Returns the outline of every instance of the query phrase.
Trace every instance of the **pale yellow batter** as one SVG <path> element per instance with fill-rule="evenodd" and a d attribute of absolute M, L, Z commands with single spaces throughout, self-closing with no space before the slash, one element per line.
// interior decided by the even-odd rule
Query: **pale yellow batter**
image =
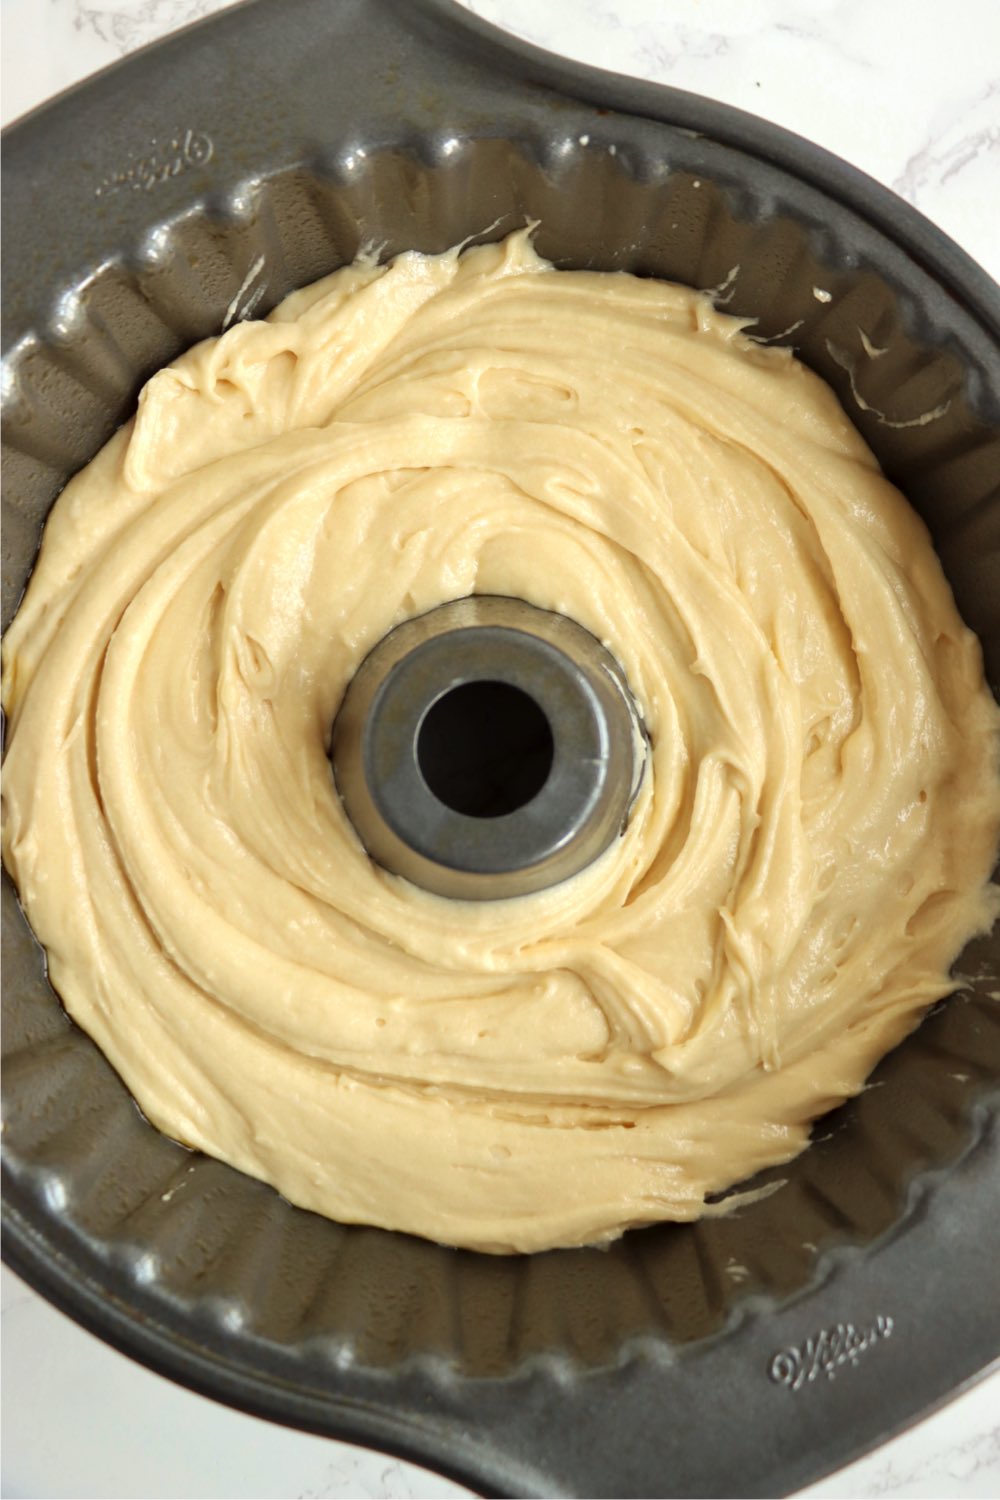
<path fill-rule="evenodd" d="M 58 500 L 25 602 L 7 638 L 5 699 L 10 718 L 4 853 L 60 994 L 162 1130 L 275 1184 L 290 1200 L 342 1220 L 371 1222 L 486 1251 L 529 1250 L 609 1239 L 631 1224 L 703 1214 L 707 1196 L 803 1149 L 812 1118 L 861 1088 L 872 1066 L 945 991 L 953 956 L 997 914 L 996 889 L 985 886 L 1000 830 L 997 708 L 983 684 L 979 644 L 961 622 L 922 524 L 888 482 L 827 388 L 785 352 L 759 348 L 700 294 L 623 276 L 554 272 L 521 233 L 483 250 L 351 267 L 287 299 L 272 316 L 201 344 L 150 380 L 136 415 Z M 624 838 L 581 876 L 543 893 L 507 902 L 456 903 L 424 893 L 369 862 L 337 798 L 328 758 L 331 723 L 354 669 L 389 628 L 444 601 L 478 592 L 512 595 L 572 616 L 607 644 L 624 667 L 653 742 L 643 788 Z"/>

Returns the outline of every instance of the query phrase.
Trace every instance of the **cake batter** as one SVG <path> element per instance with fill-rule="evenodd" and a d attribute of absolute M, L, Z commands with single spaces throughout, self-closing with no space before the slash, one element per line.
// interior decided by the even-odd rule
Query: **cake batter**
<path fill-rule="evenodd" d="M 321 1213 L 495 1253 L 600 1242 L 642 1223 L 701 1216 L 709 1196 L 803 1150 L 812 1119 L 861 1089 L 873 1065 L 951 988 L 950 962 L 997 915 L 997 888 L 986 885 L 1000 832 L 997 707 L 984 684 L 979 643 L 961 621 L 922 522 L 888 482 L 828 388 L 784 350 L 761 348 L 701 293 L 633 276 L 554 271 L 521 232 L 486 248 L 352 265 L 185 354 L 147 383 L 136 415 L 67 487 L 50 516 L 37 568 L 6 642 L 4 701 L 9 715 L 4 856 L 68 1012 L 95 1038 L 155 1125 Z M 530 897 L 476 904 L 438 898 L 377 867 L 365 853 L 337 795 L 327 754 L 337 706 L 362 659 L 400 621 L 471 593 L 507 594 L 571 616 L 605 643 L 623 666 L 650 739 L 647 771 L 624 836 L 580 876 Z"/>

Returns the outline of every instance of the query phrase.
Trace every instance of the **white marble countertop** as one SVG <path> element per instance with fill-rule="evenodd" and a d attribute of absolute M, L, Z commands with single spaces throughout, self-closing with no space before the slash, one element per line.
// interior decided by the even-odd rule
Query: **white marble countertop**
<path fill-rule="evenodd" d="M 586 62 L 686 88 L 753 111 L 810 138 L 860 167 L 913 203 L 1000 280 L 1000 7 L 995 0 L 952 0 L 946 9 L 922 0 L 556 0 L 463 0 L 470 11 L 540 45 Z M 85 1496 L 241 1497 L 446 1496 L 467 1492 L 423 1470 L 350 1445 L 295 1433 L 222 1408 L 144 1370 L 80 1330 L 4 1269 L 2 1287 L 4 1367 L 2 1494 L 9 1497 Z M 3 0 L 2 118 L 5 124 L 88 73 L 231 0 Z M 812 1496 L 1000 1496 L 1000 1370 L 862 1461 L 801 1493 Z"/>

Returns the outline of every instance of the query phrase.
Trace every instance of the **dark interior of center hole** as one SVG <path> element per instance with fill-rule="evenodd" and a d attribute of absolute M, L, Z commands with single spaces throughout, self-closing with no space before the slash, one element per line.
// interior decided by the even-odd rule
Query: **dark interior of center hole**
<path fill-rule="evenodd" d="M 476 818 L 492 818 L 513 812 L 528 803 L 544 786 L 553 763 L 554 743 L 547 716 L 529 694 L 507 683 L 489 680 L 466 683 L 448 691 L 430 707 L 420 727 L 417 743 L 418 766 L 430 791 L 451 810 Z"/>

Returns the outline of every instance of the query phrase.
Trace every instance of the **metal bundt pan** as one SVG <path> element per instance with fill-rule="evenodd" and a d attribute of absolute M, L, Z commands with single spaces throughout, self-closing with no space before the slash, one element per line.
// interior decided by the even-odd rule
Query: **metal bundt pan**
<path fill-rule="evenodd" d="M 202 1392 L 278 1421 L 367 1443 L 436 1467 L 488 1493 L 669 1495 L 788 1492 L 855 1456 L 960 1387 L 1000 1353 L 1000 1281 L 995 1235 L 1000 1196 L 1000 987 L 997 937 L 970 947 L 957 964 L 964 986 L 877 1070 L 874 1087 L 816 1127 L 819 1141 L 781 1176 L 788 1185 L 730 1219 L 632 1232 L 610 1249 L 491 1259 L 372 1229 L 339 1226 L 292 1207 L 267 1187 L 162 1138 L 144 1120 L 99 1052 L 62 1012 L 8 882 L 4 884 L 5 1253 L 13 1267 L 60 1307 L 117 1347 Z M 927 518 L 966 620 L 982 634 L 994 692 L 1000 688 L 1000 316 L 996 288 L 970 260 L 902 202 L 815 147 L 746 115 L 690 95 L 573 66 L 507 38 L 443 0 L 260 0 L 216 15 L 109 70 L 17 124 L 6 137 L 3 621 L 17 606 L 52 498 L 130 412 L 141 381 L 185 346 L 351 259 L 361 245 L 440 251 L 468 235 L 490 238 L 537 217 L 539 250 L 564 266 L 619 268 L 717 288 L 730 311 L 756 317 L 760 336 L 792 344 L 836 389 L 885 467 Z M 861 333 L 886 356 L 867 357 Z"/>

